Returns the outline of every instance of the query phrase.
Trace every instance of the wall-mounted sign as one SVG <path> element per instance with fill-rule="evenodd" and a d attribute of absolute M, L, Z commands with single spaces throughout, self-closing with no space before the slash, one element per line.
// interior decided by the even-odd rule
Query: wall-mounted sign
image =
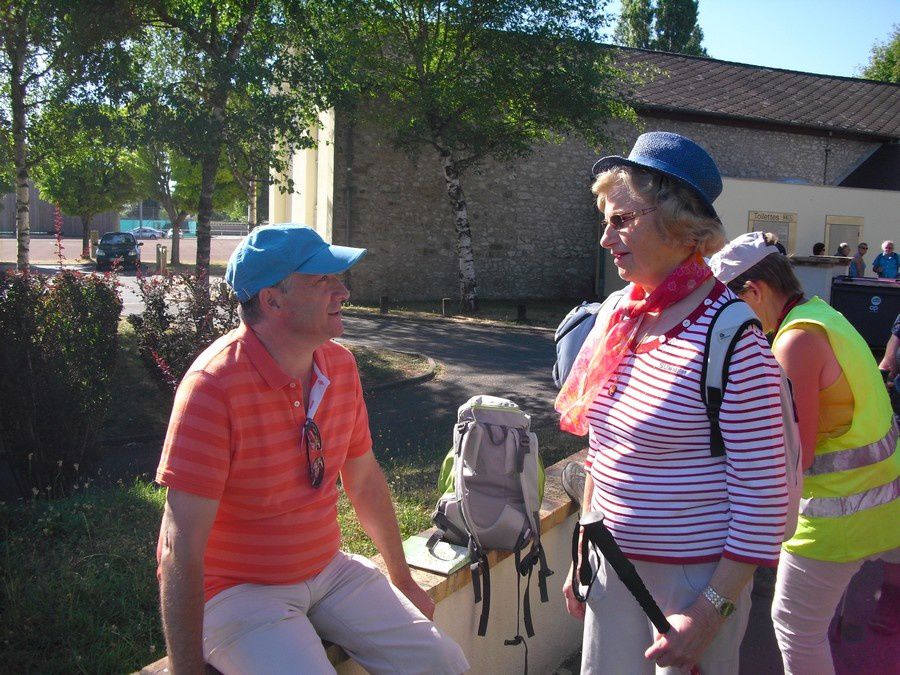
<path fill-rule="evenodd" d="M 789 223 L 795 223 L 797 219 L 797 213 L 792 213 L 770 212 L 764 211 L 749 211 L 749 221 L 786 222 Z"/>

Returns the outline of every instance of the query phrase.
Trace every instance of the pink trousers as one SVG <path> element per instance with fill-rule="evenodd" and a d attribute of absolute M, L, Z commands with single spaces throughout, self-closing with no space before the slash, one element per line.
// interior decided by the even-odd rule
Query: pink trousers
<path fill-rule="evenodd" d="M 772 606 L 772 617 L 786 675 L 835 675 L 827 631 L 832 618 L 843 593 L 858 570 L 870 558 L 841 563 L 817 560 L 793 554 L 782 550 L 778 567 L 776 588 Z M 871 557 L 894 561 L 897 552 L 887 552 Z"/>

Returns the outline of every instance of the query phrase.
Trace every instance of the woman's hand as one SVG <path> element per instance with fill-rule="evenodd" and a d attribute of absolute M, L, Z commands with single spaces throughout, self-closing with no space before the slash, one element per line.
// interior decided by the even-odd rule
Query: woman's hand
<path fill-rule="evenodd" d="M 563 594 L 565 599 L 567 611 L 570 615 L 583 621 L 585 616 L 586 604 L 577 599 L 572 588 L 572 572 L 571 566 L 563 586 Z"/>
<path fill-rule="evenodd" d="M 718 632 L 725 620 L 706 599 L 701 597 L 682 613 L 667 616 L 671 629 L 666 635 L 658 635 L 655 641 L 645 652 L 645 657 L 661 667 L 676 667 L 687 669 L 699 663 L 701 657 Z"/>

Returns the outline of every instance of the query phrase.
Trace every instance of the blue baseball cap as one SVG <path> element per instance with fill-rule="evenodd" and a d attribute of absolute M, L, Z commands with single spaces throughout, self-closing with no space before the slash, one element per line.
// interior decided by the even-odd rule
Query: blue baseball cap
<path fill-rule="evenodd" d="M 693 141 L 676 133 L 659 131 L 641 134 L 636 141 L 628 157 L 614 156 L 603 157 L 594 164 L 592 172 L 594 177 L 616 166 L 631 166 L 660 172 L 678 181 L 697 195 L 712 217 L 718 217 L 712 204 L 722 192 L 723 185 L 720 173 L 712 157 L 701 147 Z"/>
<path fill-rule="evenodd" d="M 225 280 L 235 292 L 240 302 L 246 302 L 261 290 L 275 285 L 293 273 L 312 274 L 333 274 L 345 271 L 359 261 L 366 253 L 367 249 L 333 245 L 325 242 L 315 230 L 305 225 L 291 224 L 277 224 L 258 227 L 245 237 L 231 255 L 226 269 Z"/>

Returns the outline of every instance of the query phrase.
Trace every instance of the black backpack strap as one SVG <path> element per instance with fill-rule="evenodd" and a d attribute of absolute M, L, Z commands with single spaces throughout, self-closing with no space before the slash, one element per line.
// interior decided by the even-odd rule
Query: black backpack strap
<path fill-rule="evenodd" d="M 573 593 L 578 601 L 583 603 L 587 601 L 596 576 L 591 569 L 588 556 L 590 543 L 587 537 L 581 537 L 580 566 L 579 562 L 579 537 L 581 533 L 581 523 L 576 521 L 572 539 L 572 587 Z M 583 595 L 580 591 L 580 585 L 588 588 Z"/>
<path fill-rule="evenodd" d="M 523 560 L 521 556 L 521 548 L 516 548 L 514 552 L 516 575 L 516 598 L 517 602 L 516 617 L 516 634 L 510 639 L 504 640 L 504 646 L 512 646 L 523 645 L 525 650 L 524 661 L 524 674 L 528 674 L 528 646 L 527 641 L 521 634 L 519 617 L 523 616 L 528 637 L 534 636 L 529 597 L 531 574 L 534 565 L 529 563 L 530 552 Z M 528 577 L 524 598 L 524 611 L 522 605 L 521 578 L 527 573 Z"/>
<path fill-rule="evenodd" d="M 541 601 L 545 603 L 549 601 L 546 578 L 554 574 L 554 571 L 549 568 L 547 561 L 545 552 L 542 545 L 538 547 L 538 554 L 540 566 L 538 574 L 538 582 Z"/>
<path fill-rule="evenodd" d="M 475 604 L 482 602 L 482 609 L 477 634 L 485 637 L 489 618 L 491 589 L 490 584 L 490 570 L 486 554 L 479 546 L 471 536 L 469 542 L 469 551 L 471 560 L 470 569 L 472 580 Z"/>
<path fill-rule="evenodd" d="M 725 452 L 725 446 L 720 424 L 720 411 L 728 375 L 729 364 L 736 345 L 748 327 L 754 325 L 761 328 L 761 324 L 757 318 L 748 318 L 738 326 L 732 335 L 723 355 L 720 376 L 719 380 L 713 379 L 719 386 L 710 385 L 710 359 L 713 347 L 713 342 L 720 339 L 718 323 L 726 308 L 736 303 L 744 303 L 739 298 L 732 298 L 721 305 L 712 318 L 705 343 L 701 369 L 701 397 L 706 408 L 710 426 L 710 448 L 712 456 L 723 456 Z"/>
<path fill-rule="evenodd" d="M 439 541 L 444 540 L 453 543 L 457 543 L 466 542 L 469 538 L 469 534 L 457 526 L 441 511 L 437 509 L 432 517 L 432 521 L 435 525 L 437 529 L 429 538 L 426 545 L 428 550 L 433 554 L 434 548 Z M 446 535 L 449 531 L 453 536 L 452 540 L 447 539 Z"/>

